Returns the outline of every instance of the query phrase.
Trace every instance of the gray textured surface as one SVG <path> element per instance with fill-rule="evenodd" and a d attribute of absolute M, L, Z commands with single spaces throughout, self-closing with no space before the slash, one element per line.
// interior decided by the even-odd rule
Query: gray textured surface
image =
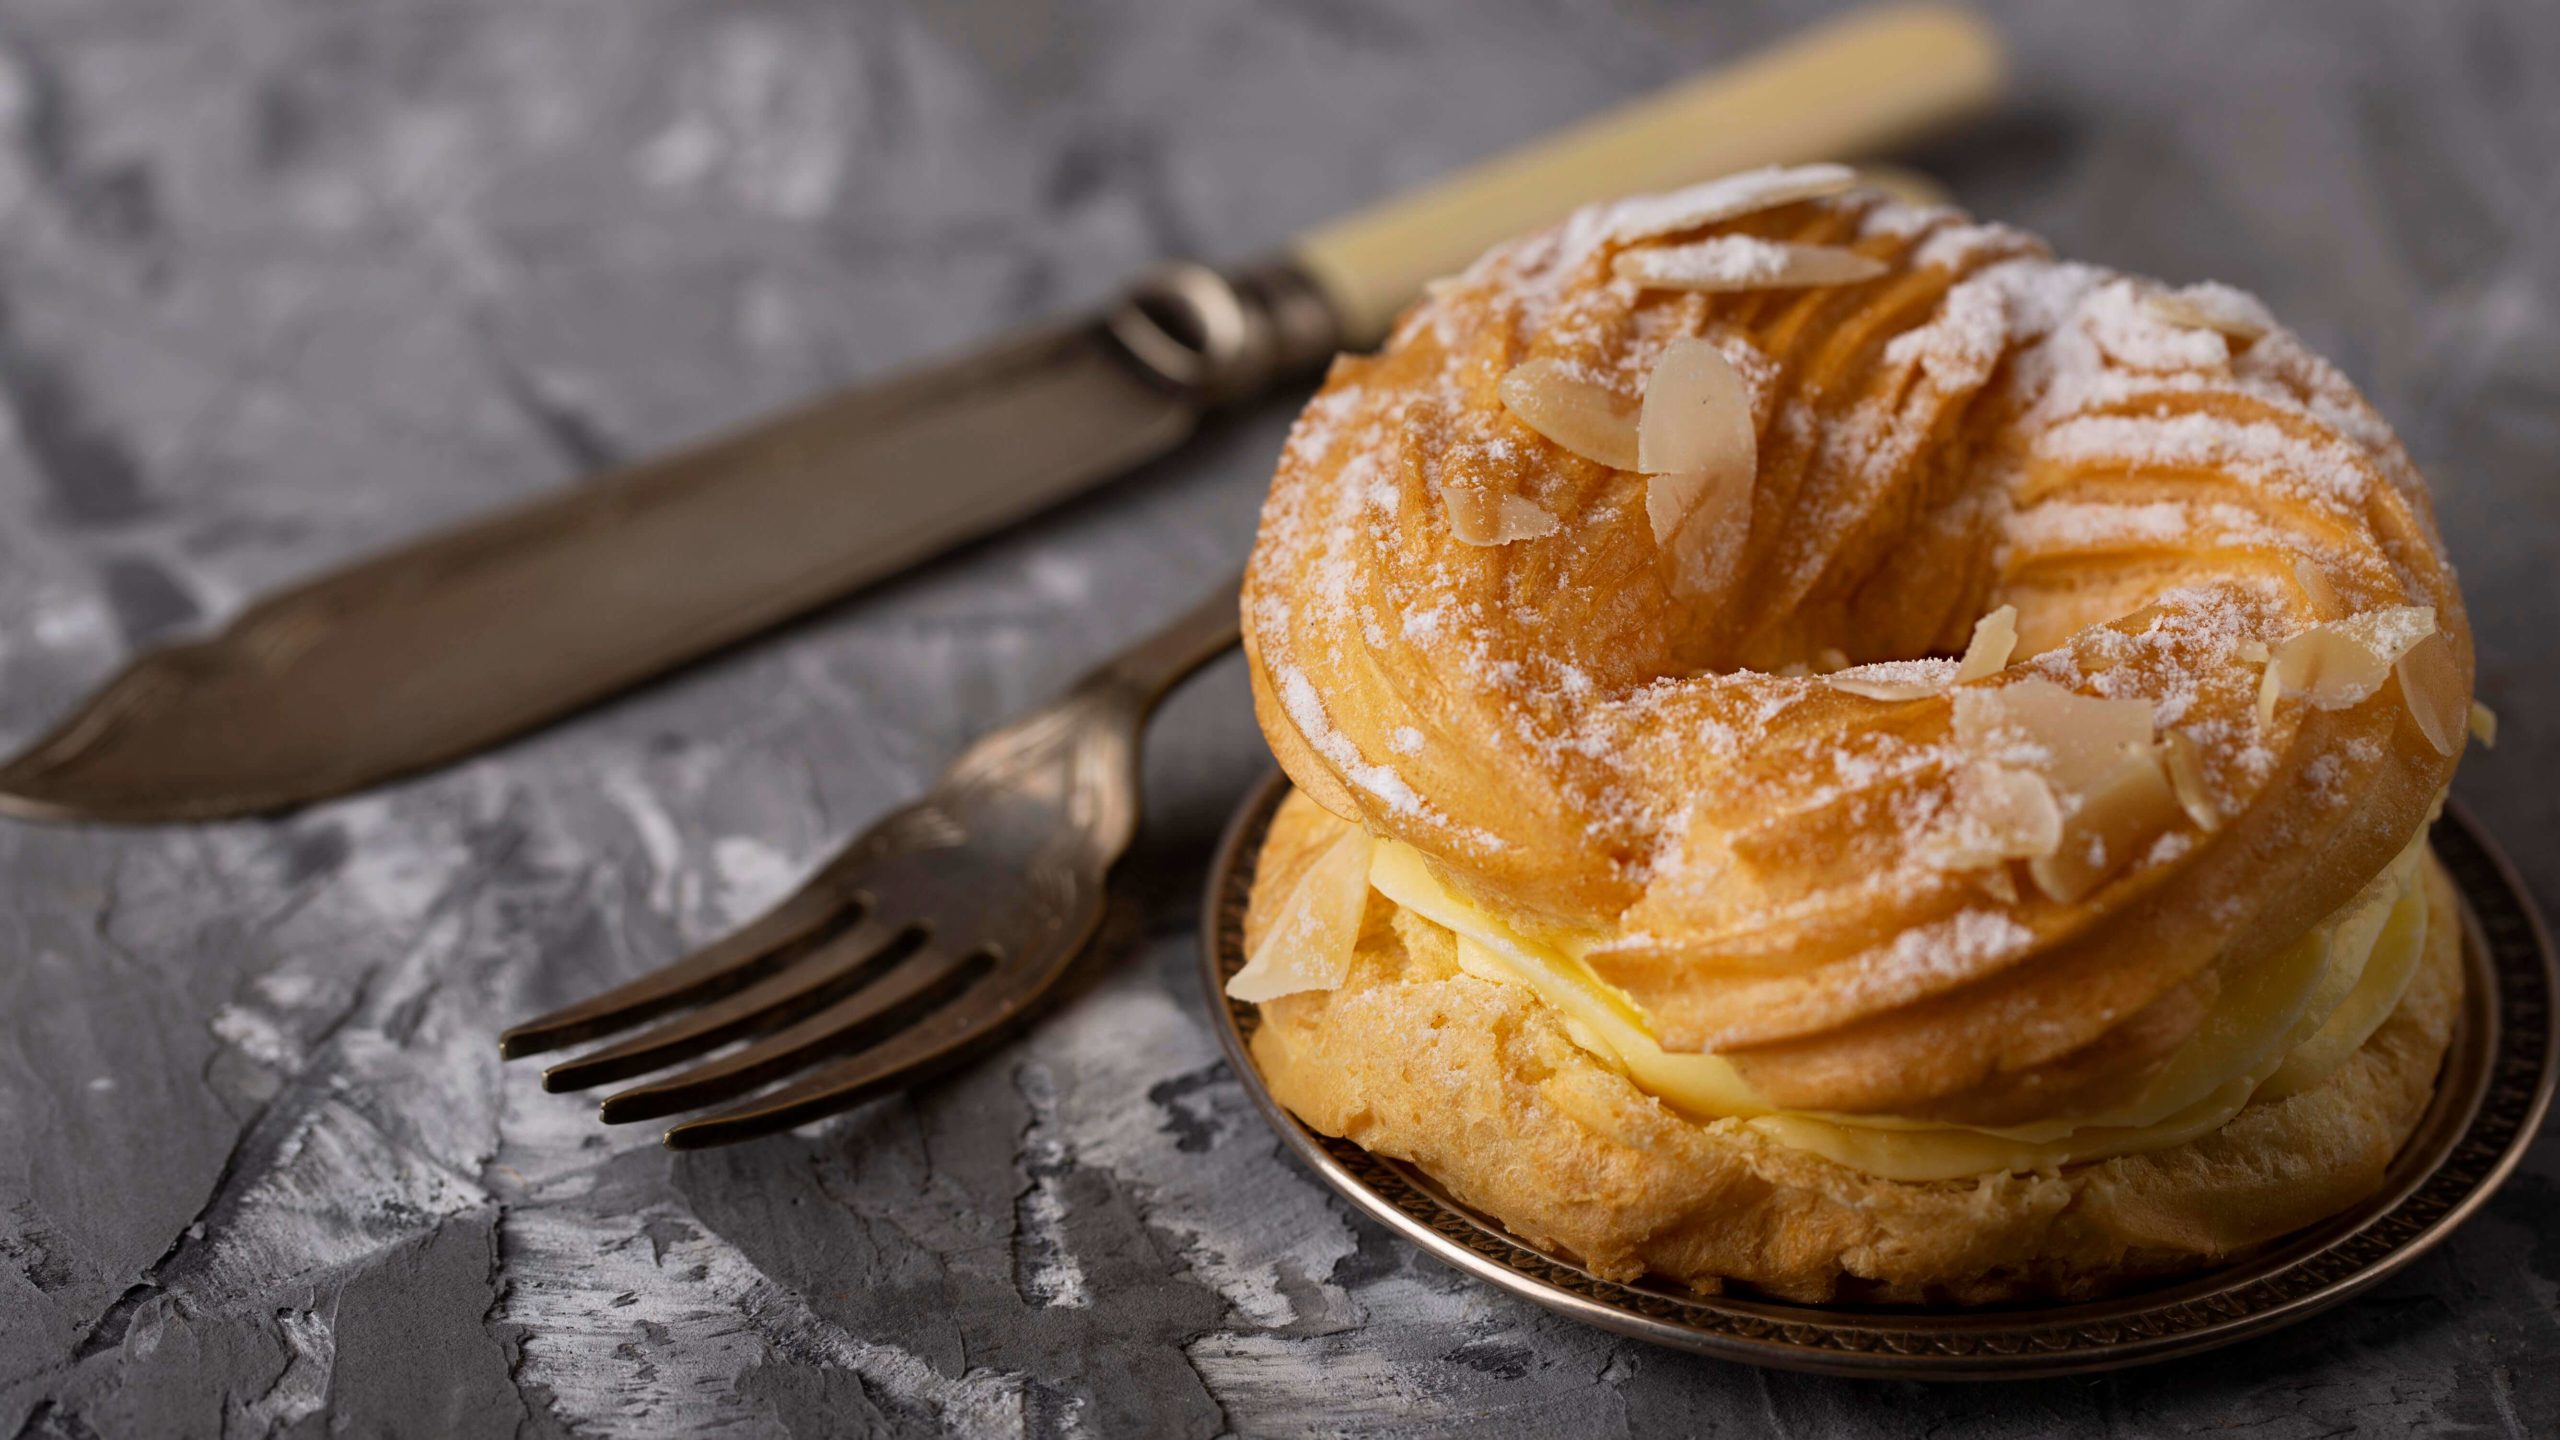
<path fill-rule="evenodd" d="M 1898 1433 L 2535 1431 L 2560 1413 L 2560 1151 L 2547 1144 L 2488 1214 L 2380 1294 L 2284 1335 L 2174 1369 L 2015 1388 L 1872 1386 L 1757 1373 L 1613 1341 L 1462 1283 L 1383 1238 L 1289 1168 L 1211 1055 L 1188 935 L 1205 846 L 1262 759 L 1232 663 L 1177 700 L 1150 753 L 1150 818 L 1093 987 L 1010 1052 L 932 1091 L 758 1147 L 676 1159 L 495 1063 L 495 1029 L 721 932 L 930 773 L 966 737 L 1181 600 L 1240 556 L 1287 407 L 1271 407 L 1095 500 L 608 710 L 439 776 L 276 823 L 122 833 L 0 825 L 0 1435 L 972 1432 Z M 23 741 L 135 644 L 220 618 L 261 587 L 364 547 L 1100 292 L 1157 254 L 1245 255 L 1305 223 L 1780 32 L 1815 6 L 1003 0 L 0 0 L 0 744 Z M 2024 63 L 2002 121 L 1927 158 L 1978 210 L 2044 229 L 2065 251 L 2175 278 L 2221 277 L 2258 290 L 2367 388 L 2435 478 L 2507 736 L 2460 783 L 2549 904 L 2560 897 L 2560 689 L 2551 664 L 2560 454 L 2560 7 L 2372 4 L 2008 6 Z"/>

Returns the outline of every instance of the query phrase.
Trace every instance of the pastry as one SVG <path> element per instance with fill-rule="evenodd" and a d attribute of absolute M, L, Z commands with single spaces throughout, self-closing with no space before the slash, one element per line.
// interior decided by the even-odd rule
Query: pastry
<path fill-rule="evenodd" d="M 2092 1294 L 2235 1257 L 2369 1195 L 2427 1104 L 2461 990 L 2456 912 L 2423 837 L 2473 725 L 2471 635 L 2417 469 L 2355 390 L 2240 291 L 2157 284 L 2055 259 L 2033 236 L 1857 190 L 1840 167 L 1806 165 L 1605 205 L 1495 250 L 1413 306 L 1377 355 L 1340 359 L 1284 449 L 1247 576 L 1243 622 L 1259 723 L 1295 787 L 1261 850 L 1235 995 L 1261 1004 L 1253 1054 L 1275 1096 L 1314 1128 L 1413 1162 L 1530 1241 L 1571 1252 L 1597 1273 L 1812 1298 L 1972 1302 Z"/>

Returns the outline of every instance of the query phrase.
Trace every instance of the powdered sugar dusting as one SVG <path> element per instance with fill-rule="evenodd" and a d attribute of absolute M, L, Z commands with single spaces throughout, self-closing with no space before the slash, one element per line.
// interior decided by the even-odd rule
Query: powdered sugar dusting
<path fill-rule="evenodd" d="M 1280 696 L 1294 726 L 1345 778 L 1388 805 L 1396 813 L 1456 829 L 1394 769 L 1365 760 L 1354 744 L 1331 725 L 1321 701 L 1305 676 L 1294 670 L 1281 670 L 1279 678 Z M 1502 843 L 1498 836 L 1467 826 L 1460 831 L 1471 843 L 1499 849 Z"/>
<path fill-rule="evenodd" d="M 2045 431 L 2036 448 L 2040 458 L 2075 465 L 2115 464 L 2134 470 L 2181 470 L 2207 472 L 2351 512 L 2363 500 L 2373 471 L 2358 449 L 2337 439 L 2304 432 L 2268 421 L 2235 421 L 2220 415 L 2199 412 L 2165 416 L 2106 414 L 2075 417 Z"/>
<path fill-rule="evenodd" d="M 2175 324 L 2147 302 L 2149 298 L 2129 282 L 2117 282 L 2098 287 L 2089 297 L 2082 320 L 2094 342 L 2114 361 L 2132 370 L 2176 372 L 2223 365 L 2230 357 L 2230 346 L 2225 336 L 2215 330 Z"/>
<path fill-rule="evenodd" d="M 1588 224 L 1609 240 L 1624 243 L 1692 230 L 1782 204 L 1836 194 L 1851 188 L 1856 178 L 1854 172 L 1837 164 L 1816 164 L 1791 167 L 1770 167 L 1733 174 L 1667 194 L 1632 198 L 1601 209 Z"/>
<path fill-rule="evenodd" d="M 2034 933 L 2006 914 L 1986 909 L 1968 909 L 1935 924 L 1904 930 L 1859 968 L 1861 973 L 1851 981 L 1887 989 L 1896 1000 L 1920 988 L 1941 988 L 1931 983 L 1966 978 L 1980 969 L 1983 963 L 2033 943 Z"/>
<path fill-rule="evenodd" d="M 1883 274 L 1889 267 L 1869 257 L 1836 247 L 1796 245 L 1731 233 L 1676 247 L 1639 249 L 1620 253 L 1612 264 L 1617 276 L 1649 288 L 1719 292 L 1846 283 Z"/>

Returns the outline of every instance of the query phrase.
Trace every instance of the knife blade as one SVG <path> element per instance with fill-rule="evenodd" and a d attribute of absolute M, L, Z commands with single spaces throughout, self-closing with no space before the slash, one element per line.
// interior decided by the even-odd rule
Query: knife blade
<path fill-rule="evenodd" d="M 1043 508 L 1177 446 L 1212 408 L 1318 364 L 1337 347 L 1374 344 L 1418 286 L 1506 235 L 1608 194 L 1683 184 L 1747 166 L 1876 152 L 1982 108 L 1999 88 L 2001 47 L 1984 22 L 1957 6 L 1907 5 L 1864 11 L 1747 61 L 1299 237 L 1286 260 L 1232 278 L 1190 263 L 1159 267 L 1102 316 L 1018 337 L 967 357 L 815 403 L 725 439 L 623 470 L 297 585 L 251 606 L 217 635 L 143 653 L 43 738 L 0 768 L 0 814 L 120 822 L 209 819 L 282 810 L 430 768 L 549 722 Z"/>
<path fill-rule="evenodd" d="M 1169 267 L 1139 285 L 1130 303 L 1093 320 L 1034 332 L 964 359 L 814 404 L 723 440 L 614 473 L 549 498 L 398 549 L 263 599 L 216 636 L 144 653 L 62 725 L 0 770 L 0 809 L 29 817 L 129 821 L 200 819 L 278 810 L 434 766 L 575 710 L 677 664 L 723 647 L 1172 449 L 1221 395 L 1329 348 L 1329 337 L 1274 330 L 1274 314 L 1307 324 L 1311 299 L 1291 304 L 1285 274 L 1232 283 L 1199 267 Z"/>

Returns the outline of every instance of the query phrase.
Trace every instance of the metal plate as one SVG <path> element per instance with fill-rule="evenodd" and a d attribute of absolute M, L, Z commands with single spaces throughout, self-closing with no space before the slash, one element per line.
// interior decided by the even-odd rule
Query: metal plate
<path fill-rule="evenodd" d="M 1298 1160 L 1353 1204 L 1447 1265 L 1523 1298 L 1620 1334 L 1726 1359 L 1812 1373 L 1931 1379 L 2021 1378 L 2119 1368 L 2215 1348 L 2289 1324 L 2349 1298 L 2417 1259 L 2481 1206 L 2520 1161 L 2552 1100 L 2555 1050 L 2555 961 L 2550 937 L 2515 873 L 2460 806 L 2449 806 L 2431 838 L 2464 901 L 2465 998 L 2433 1103 L 2374 1197 L 2239 1264 L 2100 1302 L 1975 1308 L 1813 1306 L 1737 1295 L 1701 1296 L 1670 1282 L 1615 1283 L 1513 1237 L 1496 1221 L 1458 1202 L 1419 1170 L 1307 1129 L 1270 1097 L 1246 1049 L 1259 1017 L 1254 1006 L 1224 999 L 1224 981 L 1243 965 L 1242 921 L 1262 838 L 1287 785 L 1276 772 L 1250 795 L 1229 827 L 1212 870 L 1204 916 L 1204 976 L 1221 1044 L 1243 1085 Z"/>

